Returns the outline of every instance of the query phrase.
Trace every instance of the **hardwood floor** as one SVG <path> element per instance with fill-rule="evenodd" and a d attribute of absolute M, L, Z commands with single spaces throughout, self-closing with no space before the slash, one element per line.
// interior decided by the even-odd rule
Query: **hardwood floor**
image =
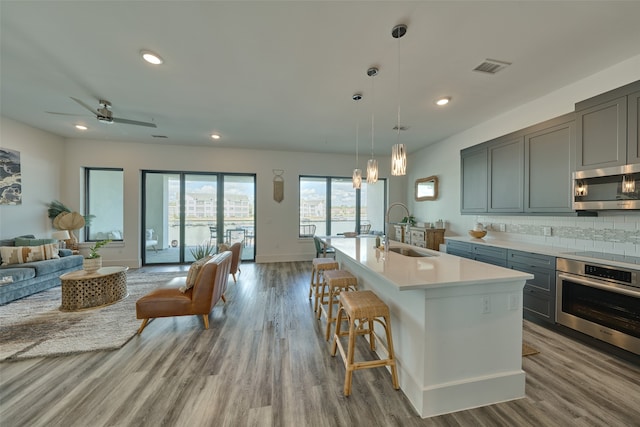
<path fill-rule="evenodd" d="M 535 324 L 524 321 L 524 338 L 541 353 L 523 358 L 523 368 L 527 373 L 526 398 L 426 419 L 419 418 L 401 391 L 393 391 L 389 373 L 383 368 L 355 372 L 353 380 L 353 394 L 346 399 L 342 394 L 344 368 L 340 357 L 329 356 L 330 345 L 324 339 L 324 324 L 315 319 L 308 295 L 310 262 L 267 264 L 243 264 L 237 285 L 230 280 L 226 305 L 218 304 L 210 314 L 210 330 L 204 330 L 201 318 L 191 317 L 156 319 L 120 350 L 80 354 L 66 357 L 0 363 L 0 425 L 7 426 L 418 426 L 640 426 L 640 366 L 611 356 Z M 368 352 L 368 345 L 359 338 L 360 357 Z"/>

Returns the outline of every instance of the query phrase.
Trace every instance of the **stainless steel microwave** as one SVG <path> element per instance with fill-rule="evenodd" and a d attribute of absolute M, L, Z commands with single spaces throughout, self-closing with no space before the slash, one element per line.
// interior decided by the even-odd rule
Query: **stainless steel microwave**
<path fill-rule="evenodd" d="M 573 180 L 573 209 L 578 211 L 583 210 L 619 210 L 640 209 L 640 164 L 629 165 L 574 172 L 572 176 Z"/>

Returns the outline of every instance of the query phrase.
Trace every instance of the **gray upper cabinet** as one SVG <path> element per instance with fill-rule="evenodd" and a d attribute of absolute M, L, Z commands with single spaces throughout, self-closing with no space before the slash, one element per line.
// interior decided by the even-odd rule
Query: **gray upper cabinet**
<path fill-rule="evenodd" d="M 573 145 L 575 138 L 575 117 L 572 113 L 551 120 L 533 128 L 524 135 L 524 212 L 550 212 L 572 212 L 572 198 L 571 173 L 574 162 Z"/>
<path fill-rule="evenodd" d="M 620 166 L 626 164 L 627 145 L 626 141 L 627 133 L 627 100 L 625 96 L 576 112 L 577 130 L 577 140 L 576 155 L 577 159 L 576 170 L 585 170 L 615 166 Z"/>
<path fill-rule="evenodd" d="M 640 87 L 640 80 L 630 84 L 580 102 L 576 104 L 576 163 L 575 170 L 585 170 L 603 168 L 628 164 L 640 163 L 640 155 L 636 132 L 635 137 L 628 135 L 638 128 L 637 98 Z M 635 112 L 627 112 L 631 108 Z"/>
<path fill-rule="evenodd" d="M 487 159 L 487 146 L 481 146 L 461 151 L 461 213 L 472 213 L 487 212 L 487 196 L 488 192 L 487 183 L 488 166 Z"/>
<path fill-rule="evenodd" d="M 628 152 L 627 156 L 629 164 L 635 164 L 640 163 L 640 91 L 637 91 L 627 96 L 628 104 L 627 112 L 628 110 Z"/>
<path fill-rule="evenodd" d="M 461 214 L 488 213 L 559 213 L 572 212 L 571 183 L 571 173 L 574 162 L 575 130 L 575 120 L 573 112 L 461 151 Z"/>
<path fill-rule="evenodd" d="M 575 213 L 572 204 L 572 182 L 571 173 L 576 170 L 588 170 L 628 164 L 640 164 L 640 80 L 576 104 L 576 111 L 480 144 L 461 151 L 461 214 L 490 213 L 519 213 L 560 214 Z"/>
<path fill-rule="evenodd" d="M 508 137 L 497 140 L 488 147 L 488 160 L 489 180 L 488 184 L 489 194 L 489 199 L 488 212 L 523 212 L 524 144 L 524 140 L 521 135 L 517 137 Z"/>

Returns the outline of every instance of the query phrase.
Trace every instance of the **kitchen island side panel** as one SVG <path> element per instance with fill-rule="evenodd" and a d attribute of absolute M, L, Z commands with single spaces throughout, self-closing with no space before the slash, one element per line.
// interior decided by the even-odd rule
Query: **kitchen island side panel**
<path fill-rule="evenodd" d="M 349 270 L 359 279 L 359 289 L 371 289 L 389 306 L 400 387 L 421 417 L 428 417 L 525 397 L 525 374 L 521 368 L 522 316 L 521 298 L 524 281 L 519 279 L 506 282 L 443 287 L 428 289 L 401 290 L 387 279 L 338 249 L 337 258 L 343 268 Z M 378 329 L 377 334 L 382 337 L 383 332 Z M 380 262 L 385 262 L 383 253 Z"/>

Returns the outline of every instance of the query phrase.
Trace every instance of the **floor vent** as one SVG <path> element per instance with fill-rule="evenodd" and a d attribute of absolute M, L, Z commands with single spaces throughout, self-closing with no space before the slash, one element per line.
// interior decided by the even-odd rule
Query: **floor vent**
<path fill-rule="evenodd" d="M 486 60 L 473 69 L 473 71 L 481 72 L 490 74 L 494 74 L 512 64 L 508 62 L 490 59 L 486 59 Z"/>

